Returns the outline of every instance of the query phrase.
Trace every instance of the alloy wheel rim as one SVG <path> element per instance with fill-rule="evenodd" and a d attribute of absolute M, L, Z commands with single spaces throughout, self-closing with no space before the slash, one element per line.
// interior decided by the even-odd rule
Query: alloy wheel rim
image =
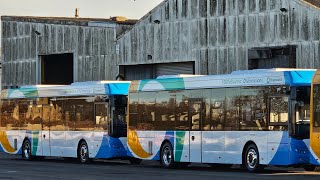
<path fill-rule="evenodd" d="M 86 161 L 87 157 L 86 158 L 88 150 L 86 145 L 82 145 L 80 151 L 80 157 L 82 161 Z"/>
<path fill-rule="evenodd" d="M 165 147 L 163 153 L 163 160 L 165 165 L 168 166 L 170 165 L 172 159 L 171 150 L 170 151 L 169 147 Z"/>
<path fill-rule="evenodd" d="M 24 146 L 24 155 L 26 159 L 29 159 L 30 155 L 30 146 L 29 142 L 26 142 Z"/>
<path fill-rule="evenodd" d="M 249 168 L 254 169 L 256 167 L 258 160 L 258 156 L 257 152 L 253 149 L 250 149 L 247 154 L 247 164 Z"/>

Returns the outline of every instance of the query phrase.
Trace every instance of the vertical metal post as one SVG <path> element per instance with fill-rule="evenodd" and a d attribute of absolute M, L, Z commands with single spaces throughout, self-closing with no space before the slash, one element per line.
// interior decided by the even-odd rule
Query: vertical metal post
<path fill-rule="evenodd" d="M 36 73 L 35 71 L 36 75 L 36 84 L 41 84 L 41 77 L 40 79 L 41 73 L 41 61 L 39 59 L 38 46 L 39 42 L 37 41 L 39 41 L 39 37 L 41 34 L 41 33 L 35 30 L 34 31 L 36 39 L 36 44 L 35 42 L 36 50 Z"/>

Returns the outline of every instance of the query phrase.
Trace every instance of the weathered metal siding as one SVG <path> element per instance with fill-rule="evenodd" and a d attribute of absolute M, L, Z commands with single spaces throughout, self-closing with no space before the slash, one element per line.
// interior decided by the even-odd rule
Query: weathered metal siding
<path fill-rule="evenodd" d="M 3 34 L 3 42 L 2 46 L 3 52 L 3 60 L 2 64 L 3 70 L 3 79 L 2 86 L 17 86 L 35 84 L 37 83 L 36 74 L 38 55 L 44 55 L 70 53 L 74 53 L 74 77 L 75 81 L 85 81 L 98 80 L 115 79 L 117 72 L 115 56 L 115 48 L 116 28 L 94 27 L 71 25 L 66 25 L 43 23 L 25 22 L 2 20 Z M 34 32 L 35 30 L 41 33 L 38 37 Z"/>
<path fill-rule="evenodd" d="M 320 68 L 319 55 L 320 50 L 319 37 L 320 10 L 308 4 L 301 0 L 166 0 L 145 17 L 131 30 L 118 39 L 120 50 L 118 61 L 120 65 L 127 65 L 153 63 L 195 61 L 197 74 L 214 74 L 229 73 L 235 70 L 248 69 L 248 50 L 251 48 L 262 47 L 276 47 L 280 46 L 293 45 L 297 46 L 297 68 Z M 152 55 L 152 60 L 148 60 L 148 55 Z M 281 11 L 280 8 L 285 8 L 285 11 Z"/>

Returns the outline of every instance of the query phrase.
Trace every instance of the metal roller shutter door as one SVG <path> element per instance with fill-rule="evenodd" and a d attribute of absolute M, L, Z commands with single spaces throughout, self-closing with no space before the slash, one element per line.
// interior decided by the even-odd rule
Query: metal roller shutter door
<path fill-rule="evenodd" d="M 165 75 L 169 75 L 186 74 L 194 74 L 194 63 L 192 62 L 187 62 L 185 63 L 173 63 L 161 64 L 157 64 L 155 65 L 156 69 L 156 77 Z"/>
<path fill-rule="evenodd" d="M 153 66 L 151 65 L 138 65 L 136 66 L 126 66 L 125 69 L 125 79 L 128 80 L 133 80 L 148 79 L 152 79 L 153 77 Z"/>

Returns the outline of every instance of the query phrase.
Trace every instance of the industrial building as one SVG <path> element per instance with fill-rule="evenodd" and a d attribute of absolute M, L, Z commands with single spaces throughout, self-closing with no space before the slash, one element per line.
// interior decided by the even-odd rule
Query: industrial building
<path fill-rule="evenodd" d="M 26 17 L 2 16 L 2 71 L 3 69 L 2 87 L 7 88 L 14 88 L 26 85 L 39 84 L 69 84 L 73 82 L 98 80 L 105 79 L 114 79 L 117 73 L 116 66 L 116 38 L 133 25 L 137 21 L 126 19 L 122 17 L 116 17 L 109 19 L 62 18 L 60 17 Z"/>
<path fill-rule="evenodd" d="M 127 80 L 153 78 L 161 75 L 176 74 L 220 74 L 229 73 L 235 70 L 282 67 L 283 68 L 320 68 L 320 8 L 320 2 L 316 0 L 165 0 L 137 22 L 132 20 L 100 19 L 27 17 L 2 17 L 2 58 L 3 76 L 2 87 L 9 88 L 37 83 L 44 84 L 67 84 L 72 82 L 121 78 Z"/>

